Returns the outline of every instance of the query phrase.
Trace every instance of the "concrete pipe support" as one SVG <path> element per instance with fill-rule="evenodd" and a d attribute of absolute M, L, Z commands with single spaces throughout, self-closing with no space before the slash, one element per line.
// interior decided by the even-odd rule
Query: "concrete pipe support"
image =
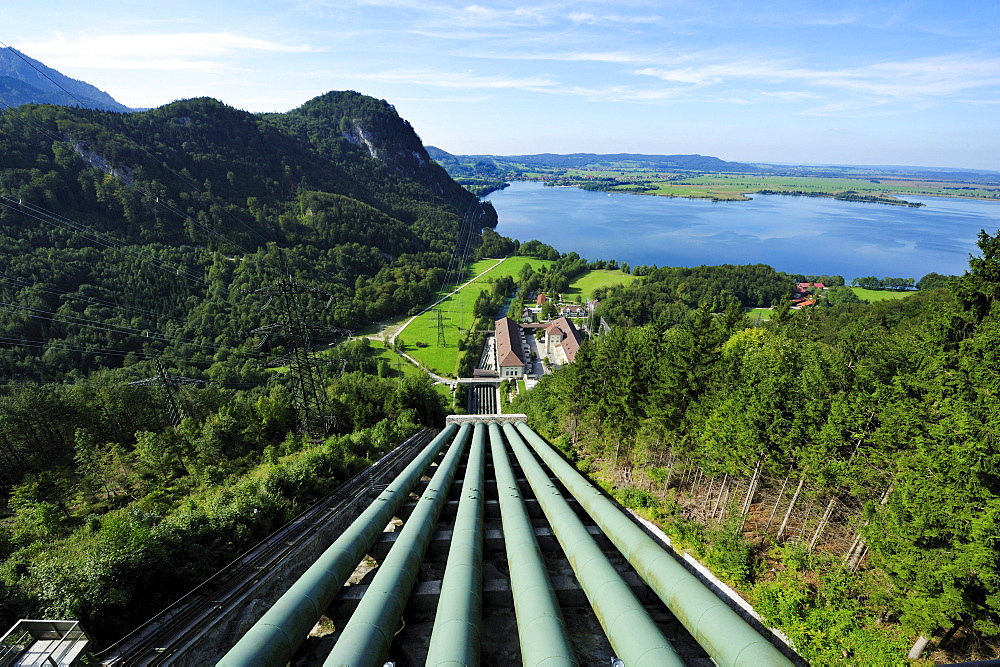
<path fill-rule="evenodd" d="M 295 652 L 395 514 L 428 467 L 458 430 L 458 426 L 449 424 L 389 485 L 372 503 L 229 651 L 218 664 L 226 666 L 283 667 L 290 663 Z"/>
<path fill-rule="evenodd" d="M 477 422 L 474 429 L 445 571 L 443 577 L 425 666 L 475 666 L 480 664 L 482 605 L 482 584 L 485 489 L 484 476 L 486 426 Z"/>
<path fill-rule="evenodd" d="M 527 447 L 513 425 L 505 423 L 504 432 L 537 499 L 578 580 L 597 616 L 618 658 L 630 667 L 665 667 L 684 664 L 645 609 L 599 547 L 584 525 Z"/>
<path fill-rule="evenodd" d="M 546 570 L 542 554 L 508 457 L 499 425 L 491 423 L 488 428 L 511 585 L 518 630 L 522 664 L 528 667 L 575 667 L 579 664 L 574 656 L 561 610 Z"/>
<path fill-rule="evenodd" d="M 325 667 L 345 666 L 354 667 L 382 666 L 399 623 L 405 606 L 419 573 L 419 567 L 431 538 L 453 482 L 472 426 L 465 423 L 444 457 L 388 554 L 380 565 L 354 613 L 344 628 L 340 637 L 324 663 Z"/>
<path fill-rule="evenodd" d="M 569 492 L 581 505 L 695 639 L 720 666 L 785 666 L 793 663 L 650 537 L 557 453 L 554 449 L 523 422 L 519 422 L 516 427 Z"/>

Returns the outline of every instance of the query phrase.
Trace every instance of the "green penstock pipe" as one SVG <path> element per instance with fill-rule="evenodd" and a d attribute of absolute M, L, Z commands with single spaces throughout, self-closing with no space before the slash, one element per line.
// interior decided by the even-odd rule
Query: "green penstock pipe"
<path fill-rule="evenodd" d="M 475 426 L 447 561 L 443 578 L 425 666 L 478 666 L 480 662 L 482 603 L 483 527 L 485 496 L 484 476 L 485 460 L 485 425 L 480 421 Z"/>
<path fill-rule="evenodd" d="M 415 458 L 275 603 L 217 664 L 226 666 L 267 667 L 283 667 L 291 662 L 293 655 L 367 553 L 404 502 L 425 471 L 459 428 L 454 424 L 449 424 Z"/>
<path fill-rule="evenodd" d="M 555 535 L 608 638 L 617 656 L 629 667 L 661 667 L 680 666 L 684 664 L 653 620 L 600 548 L 562 494 L 554 485 L 512 424 L 506 423 L 503 430 L 526 477 Z"/>
<path fill-rule="evenodd" d="M 574 656 L 563 617 L 544 563 L 538 543 L 507 454 L 499 427 L 496 423 L 490 423 L 489 430 L 491 449 L 516 618 L 522 663 L 526 667 L 576 667 L 578 663 Z"/>
<path fill-rule="evenodd" d="M 467 423 L 461 426 L 458 435 L 441 462 L 385 559 L 381 563 L 354 613 L 324 663 L 325 667 L 374 667 L 383 665 L 395 632 L 399 625 L 405 606 L 419 573 L 419 567 L 431 538 L 453 481 L 472 426 Z"/>
<path fill-rule="evenodd" d="M 518 422 L 516 428 L 569 492 L 590 515 L 646 582 L 709 655 L 721 666 L 759 667 L 792 665 L 792 662 L 643 531 L 599 490 L 583 477 L 524 422 Z"/>

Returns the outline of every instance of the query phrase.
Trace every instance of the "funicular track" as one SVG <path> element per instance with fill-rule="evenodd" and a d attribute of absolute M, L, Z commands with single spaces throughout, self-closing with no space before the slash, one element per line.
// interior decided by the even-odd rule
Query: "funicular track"
<path fill-rule="evenodd" d="M 177 601 L 158 615 L 97 656 L 101 664 L 119 666 L 168 664 L 193 644 L 206 629 L 227 613 L 238 613 L 237 606 L 250 595 L 264 574 L 295 553 L 321 530 L 324 525 L 362 494 L 376 495 L 396 472 L 400 464 L 407 461 L 431 441 L 436 432 L 426 428 L 405 441 L 367 468 L 345 482 L 335 491 L 313 505 Z"/>

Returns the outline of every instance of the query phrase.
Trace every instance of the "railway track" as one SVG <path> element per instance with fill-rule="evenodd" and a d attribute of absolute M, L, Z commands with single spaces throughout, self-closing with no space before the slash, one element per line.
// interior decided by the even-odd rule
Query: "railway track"
<path fill-rule="evenodd" d="M 245 600 L 261 579 L 261 574 L 272 570 L 287 557 L 294 554 L 305 544 L 329 521 L 361 494 L 370 491 L 378 492 L 390 479 L 396 464 L 409 458 L 433 438 L 435 431 L 424 429 L 402 443 L 369 467 L 345 482 L 335 491 L 315 504 L 150 620 L 98 655 L 99 664 L 118 667 L 168 664 L 180 660 L 185 650 L 198 640 L 214 623 L 230 615 L 229 611 Z"/>

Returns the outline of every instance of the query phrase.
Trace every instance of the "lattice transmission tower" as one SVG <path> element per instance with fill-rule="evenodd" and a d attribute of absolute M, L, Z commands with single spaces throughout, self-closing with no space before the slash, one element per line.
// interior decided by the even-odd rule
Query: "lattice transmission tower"
<path fill-rule="evenodd" d="M 437 345 L 440 347 L 446 347 L 445 333 L 444 329 L 443 318 L 440 308 L 436 309 L 437 319 Z"/>
<path fill-rule="evenodd" d="M 277 336 L 284 340 L 286 348 L 289 352 L 287 356 L 293 387 L 293 398 L 296 410 L 296 426 L 297 432 L 315 437 L 324 437 L 330 433 L 336 424 L 336 417 L 332 414 L 318 368 L 320 362 L 312 354 L 313 331 L 320 329 L 336 334 L 351 336 L 350 330 L 334 328 L 305 318 L 300 296 L 307 295 L 320 296 L 328 300 L 326 307 L 332 302 L 332 295 L 324 290 L 300 283 L 288 277 L 268 287 L 255 290 L 245 290 L 245 294 L 260 294 L 270 297 L 264 307 L 275 301 L 285 317 L 280 321 L 248 331 L 248 335 L 259 335 L 264 337 L 258 347 L 262 347 L 270 337 Z"/>
<path fill-rule="evenodd" d="M 159 386 L 165 389 L 167 405 L 171 425 L 176 426 L 187 416 L 180 400 L 180 387 L 185 386 L 203 384 L 202 380 L 176 376 L 168 374 L 160 359 L 155 357 L 154 361 L 158 374 L 153 377 L 128 383 L 126 386 Z"/>

